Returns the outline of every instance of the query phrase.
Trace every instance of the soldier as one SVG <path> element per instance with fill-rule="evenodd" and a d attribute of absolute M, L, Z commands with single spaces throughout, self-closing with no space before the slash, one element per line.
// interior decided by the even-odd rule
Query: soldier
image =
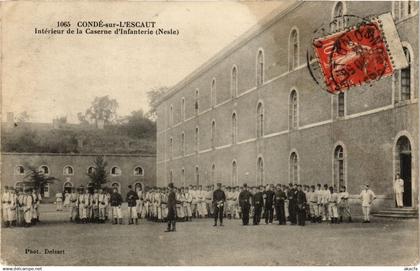
<path fill-rule="evenodd" d="M 305 225 L 306 213 L 306 202 L 307 202 L 305 193 L 302 190 L 302 186 L 300 185 L 297 186 L 296 199 L 297 215 L 298 225 L 303 226 Z"/>
<path fill-rule="evenodd" d="M 250 204 L 252 197 L 251 193 L 248 190 L 248 188 L 246 182 L 243 186 L 243 190 L 239 195 L 239 203 L 241 207 L 243 225 L 248 225 L 249 223 Z"/>
<path fill-rule="evenodd" d="M 396 204 L 397 208 L 403 208 L 403 202 L 404 184 L 404 180 L 400 178 L 400 174 L 396 174 L 393 187 L 394 191 Z"/>
<path fill-rule="evenodd" d="M 211 185 L 207 186 L 205 199 L 206 203 L 207 213 L 208 213 L 208 217 L 212 217 L 214 213 L 214 207 L 212 202 L 213 190 Z"/>
<path fill-rule="evenodd" d="M 40 220 L 39 219 L 40 215 L 39 206 L 42 199 L 39 189 L 33 189 L 32 192 L 33 203 L 32 206 L 32 221 L 34 225 L 37 221 L 39 224 Z"/>
<path fill-rule="evenodd" d="M 79 218 L 78 211 L 78 201 L 79 195 L 76 191 L 75 187 L 72 187 L 71 190 L 71 194 L 69 195 L 70 209 L 70 221 L 75 221 L 77 222 Z"/>
<path fill-rule="evenodd" d="M 321 192 L 323 193 L 321 195 L 322 199 L 322 211 L 323 215 L 322 220 L 325 221 L 330 219 L 329 209 L 328 205 L 329 203 L 329 199 L 331 194 L 328 188 L 328 185 L 326 184 L 324 184 L 324 188 Z"/>
<path fill-rule="evenodd" d="M 359 198 L 361 199 L 362 203 L 362 210 L 364 218 L 363 224 L 364 223 L 370 223 L 370 210 L 372 203 L 376 198 L 376 195 L 372 192 L 374 191 L 370 190 L 369 185 L 368 186 L 367 184 L 362 187 L 362 191 L 360 194 Z"/>
<path fill-rule="evenodd" d="M 136 206 L 137 218 L 140 219 L 143 211 L 143 194 L 142 187 L 140 186 L 136 186 L 136 191 L 138 199 L 136 203 Z"/>
<path fill-rule="evenodd" d="M 289 211 L 289 218 L 292 225 L 296 225 L 297 223 L 297 205 L 296 200 L 297 186 L 296 184 L 294 185 L 290 183 L 289 186 L 290 190 L 289 190 L 287 195 L 289 203 L 288 207 Z"/>
<path fill-rule="evenodd" d="M 191 195 L 189 187 L 185 187 L 185 195 L 184 210 L 186 217 L 186 221 L 192 221 L 192 211 L 191 207 L 192 199 L 192 195 Z"/>
<path fill-rule="evenodd" d="M 2 197 L 2 220 L 4 227 L 10 227 L 8 217 L 10 206 L 10 194 L 9 187 L 7 186 L 5 186 L 3 190 Z"/>
<path fill-rule="evenodd" d="M 28 188 L 26 190 L 25 188 L 25 193 L 23 198 L 23 202 L 24 222 L 24 227 L 30 227 L 32 223 L 32 210 L 33 200 L 32 193 L 32 189 Z"/>
<path fill-rule="evenodd" d="M 100 188 L 98 192 L 98 215 L 99 223 L 105 223 L 106 208 L 108 205 L 108 198 L 105 191 L 104 190 Z"/>
<path fill-rule="evenodd" d="M 223 226 L 223 221 L 224 205 L 226 200 L 226 196 L 224 192 L 221 188 L 221 183 L 219 183 L 217 184 L 217 188 L 213 193 L 213 197 L 214 213 L 214 226 L 217 226 L 217 221 L 219 218 L 219 225 L 222 226 Z"/>
<path fill-rule="evenodd" d="M 342 186 L 340 190 L 340 192 L 338 196 L 338 211 L 340 219 L 340 222 L 343 222 L 343 217 L 346 216 L 348 217 L 348 221 L 349 223 L 353 221 L 352 220 L 348 199 L 349 199 L 349 194 L 346 190 L 346 186 Z"/>
<path fill-rule="evenodd" d="M 81 187 L 78 202 L 79 210 L 80 222 L 85 224 L 86 223 L 88 222 L 88 207 L 90 203 L 90 195 L 88 191 L 88 189 L 83 189 L 83 187 Z"/>
<path fill-rule="evenodd" d="M 329 188 L 330 192 L 329 205 L 329 212 L 332 224 L 337 224 L 339 223 L 338 218 L 338 211 L 337 209 L 338 195 L 336 190 L 337 189 L 330 186 Z"/>
<path fill-rule="evenodd" d="M 177 218 L 176 209 L 176 205 L 178 201 L 177 201 L 173 183 L 169 183 L 168 186 L 169 191 L 168 196 L 167 206 L 168 210 L 167 221 L 167 230 L 164 232 L 171 232 L 171 231 L 175 232 L 176 230 L 176 216 Z"/>
<path fill-rule="evenodd" d="M 315 223 L 317 219 L 316 213 L 317 207 L 318 209 L 317 199 L 317 195 L 315 191 L 315 186 L 313 185 L 312 184 L 310 188 L 311 190 L 307 195 L 307 199 L 309 203 L 309 210 L 311 223 Z"/>
<path fill-rule="evenodd" d="M 234 206 L 234 219 L 239 219 L 240 217 L 240 211 L 239 202 L 238 200 L 240 191 L 239 186 L 236 186 L 233 194 Z"/>
<path fill-rule="evenodd" d="M 253 225 L 259 225 L 261 218 L 261 213 L 264 202 L 263 196 L 264 190 L 263 186 L 260 186 L 259 188 L 260 190 L 258 191 L 257 187 L 254 187 L 253 190 L 252 204 L 254 209 L 253 221 Z"/>
<path fill-rule="evenodd" d="M 20 226 L 24 226 L 24 215 L 23 206 L 24 200 L 23 202 L 24 197 L 24 193 L 22 188 L 18 188 L 17 199 L 17 211 L 16 209 L 17 215 L 17 225 Z"/>
<path fill-rule="evenodd" d="M 206 199 L 207 191 L 204 191 L 201 185 L 199 187 L 199 216 L 203 218 L 208 217 L 208 215 L 206 203 Z"/>
<path fill-rule="evenodd" d="M 113 189 L 113 192 L 110 197 L 110 203 L 112 211 L 113 216 L 112 216 L 114 220 L 113 224 L 123 224 L 122 217 L 121 205 L 123 200 L 122 201 L 122 197 L 118 192 L 118 190 L 115 186 Z"/>
<path fill-rule="evenodd" d="M 137 208 L 136 207 L 138 198 L 138 194 L 133 190 L 132 185 L 128 185 L 128 187 L 129 191 L 127 192 L 126 199 L 128 206 L 128 224 L 134 224 L 134 221 L 132 220 L 135 220 L 135 224 L 138 224 Z"/>
<path fill-rule="evenodd" d="M 93 222 L 98 223 L 99 221 L 99 196 L 98 189 L 94 189 L 94 192 L 92 196 L 91 195 L 92 199 L 91 206 L 92 212 L 92 216 L 91 218 Z"/>
<path fill-rule="evenodd" d="M 323 193 L 321 188 L 321 184 L 317 184 L 317 188 L 315 192 L 317 200 L 317 209 L 315 209 L 315 214 L 317 217 L 317 222 L 320 223 L 322 222 L 323 211 L 324 207 L 323 209 L 322 197 Z"/>
<path fill-rule="evenodd" d="M 8 217 L 9 225 L 12 227 L 16 227 L 17 213 L 17 209 L 16 211 L 17 205 L 17 197 L 15 189 L 12 188 L 14 187 L 10 187 L 10 197 L 9 212 Z"/>
<path fill-rule="evenodd" d="M 63 194 L 59 191 L 58 191 L 55 196 L 56 198 L 56 211 L 63 211 Z"/>
<path fill-rule="evenodd" d="M 265 222 L 267 224 L 272 224 L 273 220 L 273 209 L 275 194 L 272 189 L 273 185 L 267 185 L 266 187 L 266 191 L 265 191 L 263 196 L 264 198 L 264 204 Z"/>
<path fill-rule="evenodd" d="M 164 219 L 162 217 L 161 200 L 161 195 L 163 190 L 159 188 L 156 188 L 154 195 L 155 213 L 155 220 L 160 222 Z"/>
<path fill-rule="evenodd" d="M 282 191 L 281 187 L 282 186 L 278 184 L 277 186 L 277 190 L 275 194 L 275 206 L 277 218 L 278 222 L 279 220 L 279 225 L 285 225 L 286 223 L 286 219 L 284 211 L 284 202 L 286 198 L 286 194 Z"/>

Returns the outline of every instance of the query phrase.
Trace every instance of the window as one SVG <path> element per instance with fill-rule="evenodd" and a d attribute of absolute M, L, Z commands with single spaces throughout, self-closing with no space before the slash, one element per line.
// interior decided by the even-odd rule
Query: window
<path fill-rule="evenodd" d="M 23 166 L 19 165 L 20 166 L 16 166 L 15 169 L 15 175 L 23 175 L 25 174 L 25 170 Z"/>
<path fill-rule="evenodd" d="M 261 49 L 258 51 L 257 60 L 257 86 L 259 86 L 263 84 L 264 80 L 264 57 L 263 52 Z"/>
<path fill-rule="evenodd" d="M 296 129 L 298 126 L 298 99 L 297 92 L 296 90 L 292 90 L 289 101 L 289 128 L 292 129 Z"/>
<path fill-rule="evenodd" d="M 231 184 L 233 185 L 237 185 L 238 183 L 238 176 L 237 167 L 237 163 L 238 162 L 234 161 L 232 163 L 232 169 Z"/>
<path fill-rule="evenodd" d="M 330 26 L 331 26 L 331 30 L 332 32 L 344 30 L 343 29 L 346 27 L 347 23 L 345 16 L 345 7 L 343 2 L 337 2 L 333 10 L 333 15 Z"/>
<path fill-rule="evenodd" d="M 138 166 L 134 168 L 134 172 L 133 175 L 136 176 L 144 176 L 144 171 L 142 167 L 140 166 Z"/>
<path fill-rule="evenodd" d="M 400 75 L 401 74 L 400 88 L 401 94 L 400 99 L 401 101 L 410 100 L 411 98 L 411 57 L 408 48 L 404 47 L 403 49 L 405 55 L 407 59 L 408 65 L 405 69 L 401 69 Z"/>
<path fill-rule="evenodd" d="M 181 137 L 181 152 L 184 157 L 185 154 L 185 136 L 184 132 L 182 132 Z"/>
<path fill-rule="evenodd" d="M 211 148 L 215 148 L 215 136 L 216 130 L 215 132 L 216 127 L 216 124 L 214 120 L 213 119 L 211 126 Z"/>
<path fill-rule="evenodd" d="M 173 170 L 171 169 L 169 173 L 169 183 L 173 183 Z"/>
<path fill-rule="evenodd" d="M 264 184 L 264 168 L 263 161 L 262 157 L 259 157 L 257 161 L 257 185 L 261 185 Z"/>
<path fill-rule="evenodd" d="M 74 175 L 74 172 L 73 167 L 69 166 L 65 166 L 63 170 L 63 175 Z"/>
<path fill-rule="evenodd" d="M 216 104 L 216 80 L 217 79 L 213 78 L 211 84 L 211 104 L 213 108 Z"/>
<path fill-rule="evenodd" d="M 216 168 L 215 164 L 212 165 L 211 174 L 211 182 L 214 184 L 216 181 Z"/>
<path fill-rule="evenodd" d="M 199 129 L 200 128 L 196 127 L 195 134 L 195 151 L 198 152 L 199 150 Z"/>
<path fill-rule="evenodd" d="M 47 175 L 49 174 L 49 168 L 47 166 L 43 165 L 44 166 L 40 166 L 39 171 L 41 173 Z"/>
<path fill-rule="evenodd" d="M 199 185 L 200 183 L 200 181 L 199 168 L 197 165 L 195 168 L 195 177 L 196 185 Z"/>
<path fill-rule="evenodd" d="M 232 69 L 231 76 L 231 97 L 233 98 L 237 97 L 238 83 L 237 67 L 235 65 Z"/>
<path fill-rule="evenodd" d="M 181 100 L 181 120 L 184 121 L 185 119 L 185 100 L 184 96 Z"/>
<path fill-rule="evenodd" d="M 113 190 L 115 188 L 116 188 L 118 193 L 120 193 L 120 191 L 121 187 L 119 183 L 115 182 L 114 183 L 113 182 L 111 186 Z"/>
<path fill-rule="evenodd" d="M 237 142 L 237 118 L 236 113 L 233 113 L 232 116 L 232 144 L 236 144 Z"/>
<path fill-rule="evenodd" d="M 120 176 L 122 172 L 120 168 L 116 166 L 115 166 L 111 168 L 111 176 Z"/>
<path fill-rule="evenodd" d="M 416 12 L 416 1 L 413 1 L 409 0 L 407 1 L 393 1 L 393 14 L 394 18 L 398 20 L 407 18 L 408 17 L 415 14 Z"/>
<path fill-rule="evenodd" d="M 338 101 L 337 105 L 337 109 L 338 117 L 344 117 L 345 115 L 345 93 L 340 92 L 337 97 Z"/>
<path fill-rule="evenodd" d="M 289 69 L 290 71 L 295 69 L 298 67 L 299 63 L 298 64 L 299 58 L 299 38 L 297 29 L 293 29 L 290 34 L 289 41 Z"/>
<path fill-rule="evenodd" d="M 173 139 L 174 138 L 170 137 L 169 142 L 169 151 L 170 153 L 169 154 L 171 160 L 173 157 Z"/>
<path fill-rule="evenodd" d="M 334 184 L 338 185 L 338 187 L 346 186 L 345 185 L 345 179 L 344 157 L 344 151 L 343 146 L 339 145 L 335 148 L 334 153 Z"/>
<path fill-rule="evenodd" d="M 65 182 L 63 186 L 63 190 L 68 193 L 71 193 L 71 188 L 72 190 L 73 184 L 71 182 L 67 181 L 68 182 Z"/>
<path fill-rule="evenodd" d="M 44 198 L 49 198 L 50 196 L 50 184 L 48 183 L 46 184 L 45 184 L 43 188 L 44 190 Z"/>
<path fill-rule="evenodd" d="M 170 112 L 169 121 L 169 125 L 172 126 L 173 124 L 173 106 L 171 103 L 170 108 Z"/>
<path fill-rule="evenodd" d="M 290 156 L 289 169 L 289 182 L 295 184 L 295 183 L 299 183 L 298 166 L 298 157 L 296 153 L 297 152 L 292 152 Z"/>
<path fill-rule="evenodd" d="M 185 185 L 185 170 L 183 167 L 181 170 L 181 183 L 184 187 Z"/>
<path fill-rule="evenodd" d="M 93 174 L 95 171 L 95 167 L 91 166 L 89 166 L 87 172 L 89 174 Z"/>
<path fill-rule="evenodd" d="M 263 104 L 260 102 L 257 107 L 257 136 L 258 138 L 263 136 L 264 132 L 264 119 Z"/>
<path fill-rule="evenodd" d="M 199 91 L 197 88 L 195 92 L 195 98 L 194 109 L 195 114 L 198 114 L 199 112 Z"/>

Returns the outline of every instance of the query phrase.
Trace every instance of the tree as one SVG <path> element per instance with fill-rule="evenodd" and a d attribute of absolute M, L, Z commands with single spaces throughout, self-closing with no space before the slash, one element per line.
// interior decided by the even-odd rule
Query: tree
<path fill-rule="evenodd" d="M 43 171 L 39 170 L 35 167 L 30 165 L 26 165 L 29 171 L 29 173 L 23 178 L 28 179 L 29 179 L 29 183 L 37 190 L 39 189 L 42 197 L 44 196 L 44 189 L 47 184 L 52 183 L 56 180 L 60 180 L 52 176 L 47 176 Z"/>
<path fill-rule="evenodd" d="M 16 120 L 19 124 L 20 123 L 26 122 L 30 120 L 30 117 L 28 113 L 26 112 L 28 111 L 24 111 L 20 113 L 16 116 Z"/>
<path fill-rule="evenodd" d="M 83 123 L 87 121 L 93 123 L 98 127 L 98 121 L 104 121 L 105 124 L 110 124 L 115 120 L 117 116 L 116 111 L 118 107 L 118 103 L 115 99 L 111 99 L 107 94 L 107 96 L 95 97 L 94 101 L 92 102 L 90 107 L 86 110 L 85 114 L 78 113 L 78 118 L 81 123 Z"/>
<path fill-rule="evenodd" d="M 146 93 L 148 98 L 149 106 L 150 108 L 148 113 L 147 111 L 146 117 L 147 117 L 152 120 L 156 120 L 157 118 L 157 103 L 162 96 L 168 91 L 168 87 L 161 87 L 157 88 L 154 88 L 149 91 Z"/>
<path fill-rule="evenodd" d="M 97 189 L 101 188 L 102 184 L 104 184 L 108 182 L 108 174 L 106 170 L 107 164 L 107 162 L 105 161 L 103 156 L 97 156 L 94 162 L 94 166 L 95 170 L 92 171 L 87 173 L 88 177 L 89 177 L 91 182 L 89 183 L 93 184 L 93 187 Z"/>
<path fill-rule="evenodd" d="M 131 115 L 126 117 L 124 123 L 121 124 L 122 130 L 124 132 L 129 136 L 133 138 L 154 138 L 156 131 L 156 123 L 151 120 L 145 116 L 142 110 L 132 111 Z"/>

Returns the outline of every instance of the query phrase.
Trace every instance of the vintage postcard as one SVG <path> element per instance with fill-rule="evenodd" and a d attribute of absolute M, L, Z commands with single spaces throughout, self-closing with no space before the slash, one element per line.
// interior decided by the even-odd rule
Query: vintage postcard
<path fill-rule="evenodd" d="M 386 266 L 417 271 L 419 261 L 419 1 L 294 1 L 1 1 L 1 264 L 3 268 L 69 266 Z"/>

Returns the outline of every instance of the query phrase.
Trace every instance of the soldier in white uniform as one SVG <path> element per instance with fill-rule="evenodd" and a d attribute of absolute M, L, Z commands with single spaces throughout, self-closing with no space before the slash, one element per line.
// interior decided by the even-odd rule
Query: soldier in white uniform
<path fill-rule="evenodd" d="M 338 218 L 338 210 L 337 206 L 338 200 L 338 194 L 336 190 L 336 188 L 330 187 L 329 190 L 330 190 L 329 205 L 329 212 L 332 225 L 333 224 L 337 224 L 339 223 Z"/>
<path fill-rule="evenodd" d="M 20 188 L 18 189 L 17 200 L 17 207 L 16 211 L 17 215 L 17 225 L 20 226 L 24 226 L 24 218 L 23 203 L 24 193 L 22 188 Z"/>
<path fill-rule="evenodd" d="M 91 194 L 91 216 L 92 214 L 91 218 L 92 222 L 96 222 L 95 223 L 99 222 L 99 196 L 98 189 L 94 189 L 94 192 L 92 196 Z"/>
<path fill-rule="evenodd" d="M 317 214 L 316 210 L 318 209 L 317 195 L 315 191 L 315 186 L 313 185 L 311 185 L 310 190 L 308 193 L 307 201 L 309 202 L 309 207 L 310 219 L 312 223 L 315 223 L 317 219 Z"/>
<path fill-rule="evenodd" d="M 73 187 L 72 186 L 72 191 L 70 195 L 69 194 L 70 214 L 70 221 L 78 221 L 79 217 L 78 208 L 78 201 L 79 195 L 80 194 L 76 193 L 76 189 Z"/>
<path fill-rule="evenodd" d="M 63 194 L 59 191 L 58 191 L 55 196 L 56 198 L 56 211 L 63 211 Z"/>
<path fill-rule="evenodd" d="M 208 216 L 208 217 L 212 217 L 214 212 L 214 207 L 212 203 L 213 191 L 211 186 L 207 186 L 206 189 L 205 198 L 206 204 L 206 208 Z"/>
<path fill-rule="evenodd" d="M 30 227 L 32 222 L 32 210 L 33 204 L 32 189 L 28 188 L 26 190 L 25 188 L 25 193 L 23 199 L 23 208 L 25 224 L 23 225 L 26 227 Z"/>
<path fill-rule="evenodd" d="M 137 202 L 136 203 L 136 207 L 137 217 L 139 220 L 142 216 L 143 208 L 143 192 L 141 187 L 140 186 L 136 186 L 136 191 L 138 198 Z"/>
<path fill-rule="evenodd" d="M 88 221 L 88 214 L 90 203 L 91 198 L 87 188 L 86 188 L 84 192 L 85 193 L 80 194 L 79 197 L 79 212 L 81 223 L 87 223 Z"/>
<path fill-rule="evenodd" d="M 203 218 L 208 216 L 207 208 L 206 203 L 206 199 L 207 191 L 203 190 L 202 186 L 200 184 L 199 188 L 199 192 L 198 194 L 199 204 L 198 202 L 199 208 L 199 216 Z"/>
<path fill-rule="evenodd" d="M 10 227 L 8 217 L 10 206 L 10 194 L 9 187 L 7 186 L 5 186 L 2 192 L 2 220 L 4 227 Z"/>
<path fill-rule="evenodd" d="M 33 201 L 32 208 L 32 221 L 34 225 L 36 222 L 40 222 L 39 218 L 40 216 L 40 212 L 39 208 L 40 202 L 42 199 L 41 195 L 39 191 L 40 190 L 33 189 L 32 194 Z"/>
<path fill-rule="evenodd" d="M 191 190 L 192 200 L 192 207 L 193 217 L 195 218 L 199 218 L 198 211 L 198 192 L 196 188 L 196 186 L 193 186 Z"/>
<path fill-rule="evenodd" d="M 108 200 L 109 200 L 104 190 L 103 189 L 99 189 L 98 194 L 98 217 L 99 223 L 105 223 L 106 207 L 107 207 L 109 203 Z"/>
<path fill-rule="evenodd" d="M 393 187 L 396 201 L 396 205 L 398 208 L 402 208 L 403 206 L 403 202 L 404 184 L 404 180 L 400 178 L 400 174 L 396 174 Z"/>
<path fill-rule="evenodd" d="M 9 212 L 8 216 L 9 224 L 11 227 L 15 227 L 16 226 L 17 214 L 17 197 L 15 189 L 14 190 L 11 186 L 10 191 L 10 199 Z"/>
<path fill-rule="evenodd" d="M 187 221 L 192 221 L 192 210 L 191 206 L 192 200 L 192 196 L 188 187 L 185 187 L 185 195 L 184 209 L 186 220 Z"/>
<path fill-rule="evenodd" d="M 326 183 L 323 190 L 321 190 L 321 194 L 322 210 L 322 221 L 326 221 L 330 219 L 329 213 L 329 209 L 328 205 L 329 203 L 329 199 L 331 194 L 328 188 L 328 186 Z"/>
<path fill-rule="evenodd" d="M 338 196 L 338 211 L 340 219 L 340 222 L 343 222 L 343 217 L 346 216 L 348 217 L 348 222 L 352 222 L 351 211 L 350 212 L 349 199 L 349 194 L 346 190 L 346 186 L 342 186 L 340 190 L 340 192 Z"/>
<path fill-rule="evenodd" d="M 362 208 L 364 219 L 363 223 L 370 223 L 370 212 L 371 206 L 373 202 L 376 198 L 376 195 L 372 192 L 374 191 L 370 190 L 369 185 L 366 184 L 366 185 L 362 187 L 362 191 L 360 194 L 360 198 L 362 202 Z"/>

